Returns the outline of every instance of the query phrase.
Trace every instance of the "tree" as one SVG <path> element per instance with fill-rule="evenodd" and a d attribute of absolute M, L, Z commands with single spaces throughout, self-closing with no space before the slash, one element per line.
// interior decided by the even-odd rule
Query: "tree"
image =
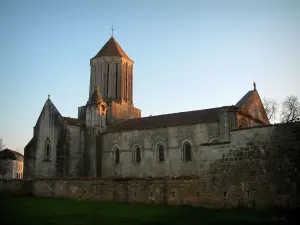
<path fill-rule="evenodd" d="M 300 104 L 297 96 L 291 95 L 293 96 L 289 96 L 283 101 L 282 105 L 281 120 L 283 122 L 294 122 L 299 120 L 300 118 Z"/>
<path fill-rule="evenodd" d="M 10 166 L 10 162 L 6 159 L 0 159 L 0 174 L 2 179 L 5 179 L 5 177 L 7 174 L 7 173 L 11 171 Z"/>
<path fill-rule="evenodd" d="M 276 119 L 276 114 L 278 110 L 278 106 L 279 106 L 276 100 L 264 98 L 263 101 L 263 105 L 265 109 L 267 116 L 270 122 L 271 121 L 275 121 Z"/>
<path fill-rule="evenodd" d="M 3 140 L 0 136 L 0 151 L 4 149 L 5 145 L 3 144 Z"/>

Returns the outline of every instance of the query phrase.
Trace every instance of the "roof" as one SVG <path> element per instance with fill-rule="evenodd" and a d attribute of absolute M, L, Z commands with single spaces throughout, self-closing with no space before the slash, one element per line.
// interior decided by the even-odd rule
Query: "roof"
<path fill-rule="evenodd" d="M 132 61 L 126 54 L 124 51 L 114 38 L 115 37 L 111 37 L 98 53 L 92 59 L 105 56 L 116 56 L 123 57 Z"/>
<path fill-rule="evenodd" d="M 1 151 L 0 152 L 0 159 L 10 159 L 15 160 L 18 158 L 16 158 L 17 156 L 21 157 L 25 157 L 22 154 L 16 151 L 12 150 L 5 148 L 7 149 L 5 149 Z"/>
<path fill-rule="evenodd" d="M 85 125 L 85 121 L 79 119 L 68 117 L 63 117 L 63 119 L 66 123 L 67 122 L 68 125 L 74 126 L 78 126 Z"/>
<path fill-rule="evenodd" d="M 240 108 L 240 106 L 241 108 L 243 104 L 246 103 L 246 102 L 252 95 L 255 91 L 256 90 L 251 90 L 247 92 L 236 104 L 236 106 Z"/>
<path fill-rule="evenodd" d="M 219 112 L 220 108 L 212 108 L 210 109 L 199 110 L 168 114 L 154 116 L 144 117 L 140 118 L 130 119 L 118 124 L 113 125 L 107 128 L 106 132 L 110 133 L 115 132 L 120 132 L 122 131 L 133 130 L 152 129 L 171 126 L 188 125 L 200 123 L 210 123 L 217 122 L 219 117 Z"/>
<path fill-rule="evenodd" d="M 101 95 L 98 90 L 98 88 L 99 87 L 95 86 L 95 89 L 93 93 L 90 97 L 88 103 L 89 104 L 97 104 L 103 102 L 103 99 Z"/>

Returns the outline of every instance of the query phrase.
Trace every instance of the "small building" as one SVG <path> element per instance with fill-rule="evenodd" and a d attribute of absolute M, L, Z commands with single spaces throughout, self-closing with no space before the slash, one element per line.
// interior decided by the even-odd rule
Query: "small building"
<path fill-rule="evenodd" d="M 8 149 L 3 149 L 5 150 L 0 151 L 0 179 L 22 179 L 23 177 L 23 172 L 24 156 L 20 153 L 19 152 Z"/>

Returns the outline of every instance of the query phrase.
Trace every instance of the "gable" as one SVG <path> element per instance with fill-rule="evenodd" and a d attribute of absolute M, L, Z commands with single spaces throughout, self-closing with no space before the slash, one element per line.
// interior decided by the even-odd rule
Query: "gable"
<path fill-rule="evenodd" d="M 261 125 L 265 125 L 269 124 L 269 121 L 265 110 L 260 97 L 257 91 L 255 90 L 251 90 L 253 91 L 248 91 L 237 103 L 236 105 L 239 109 L 238 117 L 240 117 L 240 118 L 244 116 L 248 117 L 255 122 L 261 124 Z"/>
<path fill-rule="evenodd" d="M 36 123 L 35 128 L 35 129 L 39 129 L 39 125 L 41 121 L 46 115 L 48 113 L 50 119 L 52 123 L 58 124 L 63 118 L 62 116 L 50 99 L 47 99 L 41 112 Z"/>

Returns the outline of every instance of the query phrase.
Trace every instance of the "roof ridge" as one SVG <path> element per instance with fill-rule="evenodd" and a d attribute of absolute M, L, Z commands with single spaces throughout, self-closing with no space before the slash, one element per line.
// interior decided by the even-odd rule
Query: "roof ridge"
<path fill-rule="evenodd" d="M 209 108 L 197 110 L 184 111 L 173 113 L 169 113 L 157 115 L 153 115 L 139 118 L 135 118 L 135 119 L 150 118 L 162 116 L 174 115 L 178 114 L 187 113 L 196 112 L 210 110 L 219 109 L 223 107 L 212 107 L 214 108 Z"/>

